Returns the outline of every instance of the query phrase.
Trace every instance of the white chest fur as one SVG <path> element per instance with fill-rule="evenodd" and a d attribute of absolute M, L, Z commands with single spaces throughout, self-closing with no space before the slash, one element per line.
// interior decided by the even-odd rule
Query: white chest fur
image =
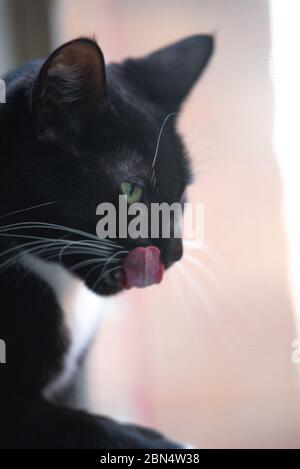
<path fill-rule="evenodd" d="M 50 398 L 67 385 L 70 381 L 76 370 L 79 358 L 91 342 L 97 331 L 100 320 L 104 312 L 105 299 L 100 297 L 87 288 L 84 283 L 58 264 L 41 260 L 37 257 L 25 254 L 23 260 L 23 264 L 36 274 L 40 278 L 51 288 L 64 315 L 64 322 L 70 338 L 70 346 L 64 358 L 64 366 L 62 371 L 53 382 L 48 385 L 44 392 L 45 397 Z"/>

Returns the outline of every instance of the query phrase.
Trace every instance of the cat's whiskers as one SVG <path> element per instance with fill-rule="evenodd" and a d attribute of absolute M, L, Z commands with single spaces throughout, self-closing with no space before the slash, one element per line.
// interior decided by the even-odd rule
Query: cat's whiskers
<path fill-rule="evenodd" d="M 62 247 L 69 247 L 63 244 L 67 241 L 60 239 L 51 239 L 47 238 L 37 237 L 22 235 L 7 235 L 10 237 L 18 237 L 28 239 L 33 239 L 36 241 L 29 242 L 19 245 L 13 247 L 7 250 L 0 254 L 0 257 L 13 253 L 15 251 L 29 251 L 28 248 L 33 245 L 34 247 L 30 249 L 30 252 L 35 251 L 39 256 L 46 250 L 56 250 L 60 252 Z M 109 248 L 101 249 L 101 246 L 96 246 L 87 247 L 84 245 L 80 245 L 77 250 L 73 248 L 72 253 L 77 252 L 88 254 L 94 254 L 99 255 L 108 254 L 110 255 L 113 249 Z M 17 259 L 22 256 L 22 252 L 18 255 L 13 257 L 6 261 L 5 266 L 9 261 L 13 262 Z M 3 265 L 1 263 L 0 267 Z"/>
<path fill-rule="evenodd" d="M 102 268 L 103 262 L 107 262 L 107 258 L 95 258 L 91 259 L 88 259 L 84 261 L 78 263 L 73 266 L 69 269 L 72 272 L 74 272 L 81 268 L 91 264 L 94 263 L 98 263 Z"/>
<path fill-rule="evenodd" d="M 95 261 L 99 262 L 100 266 L 112 259 L 112 254 L 116 250 L 122 249 L 122 246 L 111 240 L 101 239 L 83 231 L 60 225 L 41 222 L 23 222 L 19 223 L 14 223 L 0 227 L 0 236 L 4 237 L 28 240 L 27 242 L 20 245 L 13 246 L 0 254 L 1 258 L 17 251 L 17 254 L 11 257 L 0 265 L 0 269 L 5 269 L 12 265 L 23 257 L 25 253 L 39 256 L 43 255 L 45 260 L 53 259 L 59 257 L 61 262 L 64 255 L 86 255 L 93 256 Z M 36 230 L 46 230 L 65 231 L 67 234 L 59 238 L 52 238 L 27 234 L 18 234 L 14 231 L 27 230 Z M 64 239 L 72 234 L 84 237 L 84 240 L 68 240 Z"/>
<path fill-rule="evenodd" d="M 108 267 L 111 262 L 119 262 L 120 260 L 115 258 L 118 256 L 124 254 L 128 254 L 129 250 L 123 250 L 115 253 L 108 259 L 106 261 L 103 267 L 101 265 L 97 265 L 94 267 L 90 269 L 85 278 L 85 282 L 86 281 L 90 274 L 99 267 L 101 266 L 102 268 L 100 275 L 100 276 L 95 283 L 92 288 L 94 289 L 100 282 L 104 276 L 115 270 L 120 269 L 123 267 L 120 265 L 110 270 L 107 270 L 106 267 Z"/>
<path fill-rule="evenodd" d="M 215 309 L 209 302 L 205 296 L 205 292 L 202 291 L 201 285 L 197 282 L 195 280 L 190 273 L 185 267 L 182 263 L 177 263 L 176 266 L 181 273 L 183 277 L 187 282 L 189 286 L 191 286 L 199 299 L 201 304 L 202 304 L 209 315 L 209 317 L 215 329 L 218 333 L 222 339 L 228 350 L 230 350 L 232 354 L 236 355 L 236 353 L 232 346 L 230 341 L 219 324 L 218 319 L 216 316 Z"/>
<path fill-rule="evenodd" d="M 59 255 L 59 260 L 62 261 L 63 256 L 66 251 L 67 250 L 68 250 L 73 246 L 80 245 L 80 247 L 85 247 L 90 246 L 91 249 L 98 250 L 99 248 L 99 246 L 91 242 L 88 242 L 84 240 L 81 240 L 77 241 L 70 241 L 69 243 L 62 247 L 61 251 Z M 103 246 L 103 249 L 100 250 L 102 251 L 110 252 L 114 249 L 111 247 L 107 246 Z"/>
<path fill-rule="evenodd" d="M 160 128 L 160 129 L 157 141 L 156 146 L 154 157 L 152 163 L 151 169 L 152 169 L 151 177 L 150 181 L 154 189 L 156 186 L 157 181 L 156 174 L 156 168 L 155 168 L 157 160 L 162 134 L 166 124 L 170 117 L 175 116 L 178 114 L 174 112 L 172 112 L 167 115 L 164 120 Z"/>
<path fill-rule="evenodd" d="M 40 242 L 37 246 L 35 245 L 30 248 L 28 247 L 36 243 L 27 243 L 21 250 L 18 246 L 15 250 L 22 251 L 0 264 L 0 270 L 4 271 L 19 260 L 20 260 L 27 254 L 32 254 L 42 257 L 42 255 L 45 251 L 49 254 L 52 253 L 51 256 L 45 256 L 44 259 L 57 258 L 61 248 L 60 246 L 53 246 L 53 242 Z M 67 254 L 88 255 L 98 255 L 100 258 L 100 255 L 97 250 L 85 249 L 78 249 L 73 251 Z M 106 261 L 108 257 L 102 257 L 102 259 Z"/>
<path fill-rule="evenodd" d="M 195 318 L 191 313 L 191 312 L 190 308 L 187 308 L 186 302 L 188 301 L 189 303 L 189 297 L 186 298 L 183 294 L 182 290 L 176 286 L 182 281 L 179 277 L 181 275 L 178 269 L 171 269 L 170 272 L 172 277 L 172 281 L 174 285 L 173 291 L 177 293 L 176 294 L 179 298 L 184 310 L 184 319 L 187 318 L 191 334 L 195 343 L 199 344 L 199 337 L 197 331 L 197 326 Z"/>
<path fill-rule="evenodd" d="M 52 201 L 48 202 L 36 205 L 22 209 L 11 212 L 6 214 L 0 215 L 0 218 L 8 217 L 13 215 L 33 210 L 39 208 L 58 203 L 60 201 Z"/>
<path fill-rule="evenodd" d="M 102 274 L 103 269 L 102 264 L 98 264 L 100 265 L 96 265 L 96 266 L 91 268 L 85 277 L 85 281 L 87 280 L 91 273 L 95 271 L 96 269 L 101 267 L 102 269 L 100 273 L 101 276 Z M 119 259 L 115 259 L 114 262 L 118 262 L 120 261 Z M 106 258 L 106 262 L 107 264 L 107 260 Z M 120 268 L 122 267 L 120 266 L 119 266 Z M 116 254 L 118 254 L 117 252 Z M 127 252 L 128 254 L 128 251 Z"/>
<path fill-rule="evenodd" d="M 90 268 L 88 272 L 87 273 L 84 278 L 84 282 L 86 283 L 88 278 L 92 272 L 93 272 L 97 269 L 101 267 L 101 265 L 96 264 L 96 266 Z"/>
<path fill-rule="evenodd" d="M 104 273 L 100 275 L 99 279 L 97 279 L 97 280 L 92 287 L 92 291 L 93 289 L 94 291 L 99 284 L 103 278 L 105 276 L 113 272 L 114 271 L 121 270 L 122 267 L 120 266 L 116 266 L 118 267 L 115 267 L 107 271 L 103 272 Z"/>
<path fill-rule="evenodd" d="M 44 239 L 40 239 L 42 240 L 29 242 L 20 245 L 16 245 L 0 253 L 0 258 L 12 253 L 15 251 L 22 250 L 20 249 L 25 248 L 29 246 L 39 244 L 46 241 Z"/>
<path fill-rule="evenodd" d="M 111 256 L 107 261 L 105 265 L 104 265 L 100 275 L 102 276 L 105 275 L 105 270 L 108 265 L 109 267 L 110 262 L 112 262 L 115 257 L 120 255 L 123 254 L 128 254 L 129 251 L 127 250 L 121 250 L 123 251 L 119 251 Z"/>
<path fill-rule="evenodd" d="M 79 248 L 74 248 L 65 253 L 64 256 L 79 255 L 95 255 L 104 259 L 107 259 L 107 256 L 103 257 L 103 253 L 99 253 L 98 250 L 94 249 L 83 248 L 77 247 Z M 55 247 L 49 247 L 48 252 L 54 251 L 54 254 L 50 257 L 59 259 L 61 249 L 60 247 L 58 248 L 54 246 Z M 39 252 L 39 255 L 43 253 Z M 62 264 L 62 259 L 60 261 Z"/>
<path fill-rule="evenodd" d="M 236 297 L 231 291 L 232 288 L 229 282 L 228 277 L 228 273 L 225 268 L 222 264 L 221 259 L 219 255 L 217 256 L 213 254 L 211 249 L 207 245 L 203 245 L 202 252 L 213 262 L 214 262 L 220 272 L 217 274 L 213 272 L 207 267 L 203 261 L 186 253 L 183 259 L 187 261 L 197 268 L 210 279 L 215 288 L 230 302 L 231 309 L 234 309 L 240 316 L 242 315 L 252 326 L 259 327 L 259 323 L 251 316 L 245 313 L 245 309 L 240 303 Z"/>
<path fill-rule="evenodd" d="M 219 279 L 216 274 L 211 271 L 200 259 L 192 256 L 186 253 L 185 254 L 182 260 L 186 260 L 193 264 L 196 267 L 201 270 L 201 272 L 205 274 L 209 279 L 219 287 L 221 287 L 222 281 L 222 279 Z"/>
<path fill-rule="evenodd" d="M 124 247 L 111 240 L 99 238 L 95 235 L 93 235 L 84 231 L 60 225 L 43 222 L 20 222 L 22 223 L 17 223 L 0 227 L 0 234 L 10 230 L 10 231 L 14 230 L 29 229 L 46 229 L 59 231 L 63 231 L 87 238 L 106 245 L 112 245 L 120 248 Z"/>
<path fill-rule="evenodd" d="M 8 268 L 12 265 L 13 265 L 23 258 L 26 253 L 29 254 L 33 254 L 41 249 L 41 248 L 40 244 L 39 246 L 35 246 L 29 249 L 28 250 L 28 246 L 26 249 L 22 249 L 21 252 L 20 252 L 7 260 L 1 263 L 0 266 L 1 272 L 5 271 Z M 44 249 L 44 246 L 48 243 L 41 244 Z M 32 243 L 28 243 L 29 246 Z M 20 248 L 16 250 L 20 251 Z"/>

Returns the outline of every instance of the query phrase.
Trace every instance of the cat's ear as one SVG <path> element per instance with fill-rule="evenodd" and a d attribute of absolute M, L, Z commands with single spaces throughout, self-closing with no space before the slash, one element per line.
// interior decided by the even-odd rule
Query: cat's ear
<path fill-rule="evenodd" d="M 135 60 L 129 60 L 127 64 L 137 76 L 138 80 L 150 97 L 162 105 L 167 112 L 176 112 L 191 89 L 205 68 L 213 52 L 214 42 L 213 37 L 208 35 L 196 35 L 175 43 L 159 50 L 143 58 Z"/>
<path fill-rule="evenodd" d="M 107 106 L 105 78 L 105 65 L 102 52 L 95 41 L 85 38 L 80 38 L 65 44 L 53 52 L 43 65 L 33 86 L 31 98 L 31 107 L 35 120 L 39 140 L 62 143 L 74 138 L 75 139 L 79 132 L 87 125 L 92 116 L 104 110 Z"/>

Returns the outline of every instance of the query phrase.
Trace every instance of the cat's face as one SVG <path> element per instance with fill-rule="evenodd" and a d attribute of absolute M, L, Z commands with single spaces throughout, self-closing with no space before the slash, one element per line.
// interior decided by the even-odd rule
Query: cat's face
<path fill-rule="evenodd" d="M 182 257 L 182 240 L 174 237 L 142 238 L 118 237 L 118 224 L 116 236 L 101 241 L 96 235 L 96 226 L 99 218 L 95 212 L 100 203 L 110 203 L 116 207 L 116 219 L 118 223 L 119 195 L 127 195 L 127 203 L 142 202 L 148 207 L 153 203 L 166 203 L 183 202 L 186 188 L 191 178 L 191 172 L 182 142 L 175 129 L 176 116 L 184 99 L 206 65 L 212 52 L 212 39 L 206 35 L 187 39 L 144 58 L 105 66 L 102 54 L 96 43 L 87 39 L 78 39 L 61 47 L 50 56 L 36 74 L 34 66 L 11 83 L 11 91 L 8 96 L 7 115 L 15 129 L 14 135 L 10 131 L 4 140 L 8 178 L 13 174 L 14 182 L 5 188 L 8 180 L 3 180 L 4 193 L 10 192 L 10 197 L 4 197 L 6 209 L 17 210 L 30 205 L 48 204 L 20 214 L 10 223 L 31 222 L 32 226 L 23 226 L 22 233 L 38 236 L 50 240 L 43 250 L 35 251 L 42 257 L 61 262 L 78 275 L 94 290 L 102 294 L 110 294 L 132 286 L 146 286 L 160 281 L 164 270 Z M 37 221 L 51 225 L 36 225 Z M 59 240 L 55 245 L 52 239 Z"/>

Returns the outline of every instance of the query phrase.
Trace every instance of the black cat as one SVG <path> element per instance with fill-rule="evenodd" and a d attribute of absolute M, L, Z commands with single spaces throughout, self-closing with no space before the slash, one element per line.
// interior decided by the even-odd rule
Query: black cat
<path fill-rule="evenodd" d="M 181 41 L 143 58 L 105 66 L 102 52 L 95 41 L 85 38 L 80 38 L 63 45 L 45 61 L 34 61 L 11 73 L 5 79 L 7 90 L 7 103 L 0 105 L 0 309 L 0 337 L 6 344 L 7 364 L 0 364 L 0 448 L 175 448 L 181 445 L 169 441 L 154 431 L 131 425 L 122 425 L 111 420 L 72 409 L 57 403 L 62 392 L 71 382 L 78 362 L 87 349 L 95 333 L 106 296 L 133 286 L 146 286 L 160 281 L 164 270 L 182 257 L 182 243 L 180 239 L 99 239 L 96 235 L 96 208 L 100 202 L 110 202 L 117 206 L 119 193 L 148 204 L 155 202 L 181 202 L 192 173 L 183 144 L 175 129 L 176 117 L 172 115 L 164 129 L 154 167 L 154 158 L 159 132 L 167 115 L 178 112 L 183 101 L 207 64 L 213 49 L 213 38 L 199 35 Z"/>

